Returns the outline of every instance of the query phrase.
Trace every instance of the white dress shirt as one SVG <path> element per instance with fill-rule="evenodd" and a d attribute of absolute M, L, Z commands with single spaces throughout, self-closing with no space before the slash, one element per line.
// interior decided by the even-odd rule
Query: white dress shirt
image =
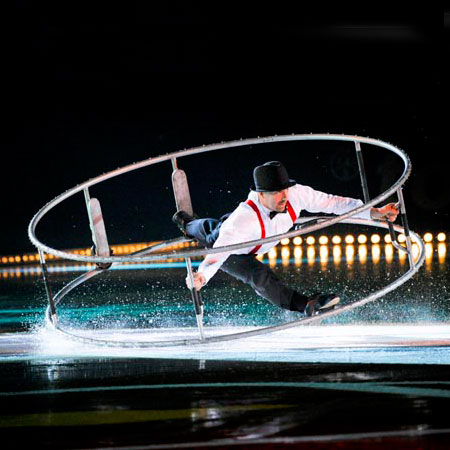
<path fill-rule="evenodd" d="M 308 186 L 297 184 L 288 189 L 288 200 L 294 210 L 296 218 L 300 216 L 302 209 L 314 213 L 320 212 L 341 215 L 364 204 L 360 200 L 323 193 Z M 262 235 L 262 227 L 258 215 L 248 203 L 242 201 L 221 226 L 218 238 L 214 244 L 213 248 L 261 239 Z M 271 211 L 261 203 L 257 192 L 251 190 L 247 200 L 251 200 L 258 209 L 265 229 L 265 237 L 286 233 L 293 227 L 293 221 L 289 213 L 280 213 L 271 219 L 269 215 Z M 199 267 L 198 272 L 203 273 L 207 282 L 211 279 L 228 257 L 232 254 L 249 254 L 255 247 L 250 247 L 226 252 L 207 255 Z M 264 254 L 277 245 L 279 241 L 262 244 L 255 254 Z M 354 216 L 360 218 L 369 219 L 371 211 L 367 210 Z"/>

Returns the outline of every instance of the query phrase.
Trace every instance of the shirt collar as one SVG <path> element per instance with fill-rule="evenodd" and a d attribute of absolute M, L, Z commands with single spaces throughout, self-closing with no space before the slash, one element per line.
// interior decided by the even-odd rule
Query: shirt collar
<path fill-rule="evenodd" d="M 251 191 L 248 197 L 251 200 L 257 205 L 261 213 L 262 213 L 268 218 L 270 218 L 270 213 L 273 211 L 266 207 L 260 202 L 259 197 L 256 191 Z"/>

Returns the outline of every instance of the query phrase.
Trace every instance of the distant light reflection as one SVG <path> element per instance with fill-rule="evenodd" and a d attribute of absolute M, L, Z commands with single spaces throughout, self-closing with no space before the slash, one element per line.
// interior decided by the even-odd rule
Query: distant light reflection
<path fill-rule="evenodd" d="M 367 246 L 364 244 L 358 246 L 358 255 L 359 259 L 362 264 L 365 264 L 367 260 L 367 255 L 368 251 L 367 250 Z"/>
<path fill-rule="evenodd" d="M 355 249 L 354 245 L 346 245 L 345 251 L 346 259 L 347 263 L 352 264 L 354 261 Z"/>
<path fill-rule="evenodd" d="M 290 256 L 290 250 L 288 246 L 283 246 L 281 250 L 281 254 L 282 264 L 284 266 L 288 266 L 290 262 L 289 260 Z"/>
<path fill-rule="evenodd" d="M 398 251 L 398 255 L 400 263 L 403 264 L 405 263 L 407 257 L 407 253 L 405 251 L 399 250 Z"/>
<path fill-rule="evenodd" d="M 297 245 L 294 249 L 294 262 L 296 266 L 297 266 L 301 265 L 302 261 L 303 252 L 302 247 L 298 246 Z"/>
<path fill-rule="evenodd" d="M 393 259 L 394 253 L 394 248 L 392 244 L 386 244 L 385 247 L 385 254 L 386 262 L 391 263 Z"/>
<path fill-rule="evenodd" d="M 308 246 L 307 251 L 307 257 L 308 265 L 314 265 L 315 261 L 315 259 L 316 251 L 314 246 Z"/>
<path fill-rule="evenodd" d="M 340 245 L 334 245 L 333 248 L 333 260 L 335 265 L 339 265 L 341 261 L 342 254 L 342 250 Z"/>
<path fill-rule="evenodd" d="M 379 244 L 373 244 L 371 248 L 372 260 L 375 264 L 378 264 L 380 262 L 381 252 L 381 248 Z"/>
<path fill-rule="evenodd" d="M 276 257 L 277 259 L 277 251 L 275 247 L 268 252 L 269 266 L 271 267 L 275 267 L 277 262 Z"/>
<path fill-rule="evenodd" d="M 440 264 L 443 264 L 445 261 L 447 249 L 447 247 L 445 243 L 439 243 L 438 246 L 438 260 Z"/>
<path fill-rule="evenodd" d="M 433 245 L 430 243 L 426 243 L 425 246 L 425 255 L 426 261 L 430 261 L 432 259 L 433 253 Z"/>
<path fill-rule="evenodd" d="M 414 262 L 417 262 L 419 255 L 420 248 L 419 247 L 415 242 L 412 246 L 412 253 Z"/>
<path fill-rule="evenodd" d="M 319 249 L 319 255 L 320 261 L 322 266 L 326 266 L 328 264 L 328 260 L 329 254 L 328 246 L 324 245 L 321 245 Z"/>

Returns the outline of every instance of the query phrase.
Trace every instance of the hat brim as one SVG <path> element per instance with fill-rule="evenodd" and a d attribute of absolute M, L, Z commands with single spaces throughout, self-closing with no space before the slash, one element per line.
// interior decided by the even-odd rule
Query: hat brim
<path fill-rule="evenodd" d="M 273 188 L 271 186 L 271 189 L 266 189 L 259 187 L 255 187 L 255 185 L 250 186 L 250 190 L 257 192 L 276 192 L 289 188 L 293 186 L 298 183 L 294 180 L 290 179 L 288 183 L 285 185 Z"/>

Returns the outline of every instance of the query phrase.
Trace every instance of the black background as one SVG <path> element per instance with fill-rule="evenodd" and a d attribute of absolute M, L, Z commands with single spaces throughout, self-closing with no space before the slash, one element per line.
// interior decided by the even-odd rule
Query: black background
<path fill-rule="evenodd" d="M 341 133 L 367 136 L 390 142 L 406 151 L 412 160 L 413 173 L 405 188 L 410 227 L 418 231 L 448 230 L 450 192 L 447 182 L 448 172 L 441 136 L 443 110 L 441 78 L 442 50 L 442 13 L 425 9 L 398 10 L 364 5 L 364 9 L 319 6 L 315 9 L 302 6 L 237 6 L 227 2 L 203 7 L 185 2 L 149 6 L 147 2 L 101 7 L 77 3 L 47 6 L 29 1 L 16 2 L 7 27 L 3 66 L 6 73 L 2 143 L 2 206 L 0 255 L 33 250 L 25 228 L 38 209 L 61 192 L 96 175 L 145 158 L 193 146 L 234 139 L 292 133 Z M 137 224 L 126 219 L 119 238 L 152 240 L 163 235 L 173 212 L 173 205 L 159 205 L 141 212 L 158 219 L 138 237 L 133 232 Z M 75 238 L 58 234 L 59 224 L 53 223 L 56 244 L 66 248 L 82 243 Z M 369 176 L 382 178 L 385 160 L 373 161 L 368 166 Z M 198 199 L 206 182 L 199 177 L 189 179 Z M 165 183 L 170 173 L 167 167 L 153 181 Z M 149 195 L 130 183 L 132 196 Z M 119 190 L 116 198 L 127 204 L 129 193 Z M 234 153 L 229 162 L 236 167 L 244 165 Z M 209 181 L 216 168 L 212 162 L 204 178 Z M 246 191 L 251 181 L 237 170 Z M 204 199 L 215 203 L 214 192 Z M 120 206 L 108 216 L 120 215 Z M 322 180 L 320 187 L 333 189 Z"/>

